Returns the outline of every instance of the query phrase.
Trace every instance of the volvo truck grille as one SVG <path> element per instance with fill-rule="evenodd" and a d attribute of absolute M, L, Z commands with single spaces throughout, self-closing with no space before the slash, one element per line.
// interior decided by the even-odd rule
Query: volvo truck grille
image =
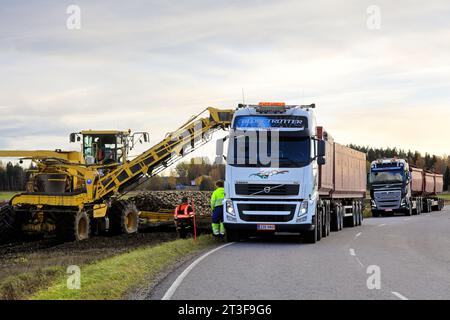
<path fill-rule="evenodd" d="M 242 203 L 237 205 L 239 215 L 241 220 L 249 222 L 288 222 L 292 220 L 294 216 L 296 208 L 296 204 L 244 204 Z M 286 212 L 286 214 L 281 214 L 282 212 Z M 270 215 L 269 212 L 274 212 Z M 265 211 L 268 214 L 264 214 Z"/>
<path fill-rule="evenodd" d="M 241 195 L 270 196 L 272 195 L 277 196 L 287 196 L 298 195 L 299 191 L 299 184 L 236 184 L 235 186 L 236 194 Z"/>
<path fill-rule="evenodd" d="M 375 202 L 377 206 L 378 209 L 396 209 L 400 207 L 401 201 L 401 191 L 399 190 L 390 190 L 388 191 L 376 191 L 374 192 Z"/>

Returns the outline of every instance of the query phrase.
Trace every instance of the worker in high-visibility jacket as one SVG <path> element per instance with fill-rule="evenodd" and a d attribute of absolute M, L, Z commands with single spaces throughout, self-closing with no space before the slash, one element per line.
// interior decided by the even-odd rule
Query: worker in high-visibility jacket
<path fill-rule="evenodd" d="M 223 222 L 223 211 L 224 189 L 224 183 L 221 179 L 216 182 L 216 189 L 213 193 L 211 198 L 212 218 L 212 231 L 214 236 L 221 237 L 225 236 L 225 228 Z"/>

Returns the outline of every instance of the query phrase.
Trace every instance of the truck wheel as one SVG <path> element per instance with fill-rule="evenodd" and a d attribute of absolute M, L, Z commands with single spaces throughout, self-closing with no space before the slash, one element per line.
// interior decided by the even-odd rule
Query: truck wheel
<path fill-rule="evenodd" d="M 333 231 L 335 232 L 340 230 L 340 220 L 339 207 L 335 206 L 334 209 L 333 213 L 330 214 L 331 220 L 330 225 L 331 231 Z"/>
<path fill-rule="evenodd" d="M 321 238 L 325 238 L 327 235 L 327 220 L 326 207 L 323 207 L 322 210 L 321 218 L 322 224 L 321 222 L 322 227 L 321 228 L 322 232 L 321 234 Z"/>
<path fill-rule="evenodd" d="M 318 232 L 317 233 L 317 241 L 320 241 L 322 238 L 322 232 L 321 232 L 323 224 L 322 222 L 323 222 L 321 217 L 320 215 L 316 223 L 316 227 Z"/>
<path fill-rule="evenodd" d="M 56 234 L 58 241 L 63 242 L 67 242 L 80 241 L 88 239 L 90 234 L 90 221 L 89 217 L 85 211 L 79 211 L 75 213 L 71 212 L 60 212 L 56 214 Z"/>
<path fill-rule="evenodd" d="M 0 208 L 0 243 L 8 243 L 13 242 L 18 240 L 20 234 L 19 229 L 17 226 L 15 213 L 12 207 L 8 205 L 6 205 Z"/>
<path fill-rule="evenodd" d="M 238 231 L 232 230 L 226 230 L 226 241 L 229 242 L 239 242 L 240 238 Z"/>
<path fill-rule="evenodd" d="M 412 216 L 413 212 L 412 206 L 410 203 L 409 208 L 406 209 L 406 216 Z"/>
<path fill-rule="evenodd" d="M 139 213 L 136 207 L 133 203 L 126 201 L 116 201 L 112 206 L 108 215 L 110 222 L 110 226 L 109 230 L 111 234 L 115 235 L 122 234 L 132 234 L 138 232 Z"/>
<path fill-rule="evenodd" d="M 315 242 L 319 241 L 318 237 L 320 232 L 317 231 L 319 230 L 318 226 L 317 221 L 314 230 L 307 231 L 303 233 L 303 239 L 305 243 L 312 244 L 317 243 Z M 316 215 L 315 220 L 317 217 Z"/>
<path fill-rule="evenodd" d="M 364 211 L 365 207 L 363 203 L 363 202 L 360 203 L 360 207 L 361 213 L 360 211 L 361 217 L 361 224 L 362 226 L 362 222 L 364 221 Z"/>
<path fill-rule="evenodd" d="M 326 232 L 326 236 L 329 236 L 331 231 L 331 207 L 330 209 L 327 205 L 327 211 L 326 218 L 327 216 Z"/>
<path fill-rule="evenodd" d="M 357 224 L 359 227 L 362 223 L 362 213 L 361 206 L 358 202 L 356 205 L 357 210 L 356 208 L 357 214 Z"/>

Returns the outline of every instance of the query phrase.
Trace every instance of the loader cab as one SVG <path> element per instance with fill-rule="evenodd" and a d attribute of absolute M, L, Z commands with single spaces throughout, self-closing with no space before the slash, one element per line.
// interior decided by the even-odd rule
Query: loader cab
<path fill-rule="evenodd" d="M 122 164 L 127 160 L 129 151 L 133 149 L 136 141 L 143 142 L 141 141 L 149 142 L 148 133 L 144 132 L 136 132 L 131 135 L 131 130 L 125 131 L 101 131 L 88 130 L 70 134 L 70 142 L 81 142 L 83 156 L 87 165 L 101 165 Z"/>

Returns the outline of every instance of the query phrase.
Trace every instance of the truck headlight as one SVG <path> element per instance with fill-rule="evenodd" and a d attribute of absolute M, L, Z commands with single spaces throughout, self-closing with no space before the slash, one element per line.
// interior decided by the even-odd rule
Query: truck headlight
<path fill-rule="evenodd" d="M 374 200 L 371 200 L 371 205 L 372 207 L 376 207 L 376 204 Z"/>
<path fill-rule="evenodd" d="M 225 205 L 226 213 L 230 215 L 235 216 L 235 210 L 234 212 L 233 202 L 230 200 L 226 200 Z"/>
<path fill-rule="evenodd" d="M 306 200 L 304 201 L 302 201 L 300 205 L 300 209 L 298 215 L 299 216 L 300 216 L 304 215 L 308 213 L 308 201 Z"/>

